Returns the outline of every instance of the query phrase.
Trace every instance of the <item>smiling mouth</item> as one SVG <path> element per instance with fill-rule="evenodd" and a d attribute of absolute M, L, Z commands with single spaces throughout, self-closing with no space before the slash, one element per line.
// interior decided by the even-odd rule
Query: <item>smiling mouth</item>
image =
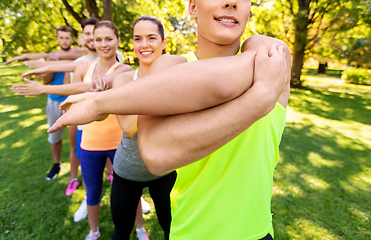
<path fill-rule="evenodd" d="M 146 51 L 145 52 L 141 52 L 142 55 L 148 55 L 152 53 L 153 52 Z"/>
<path fill-rule="evenodd" d="M 235 23 L 236 25 L 237 21 L 234 20 L 229 18 L 213 18 L 217 21 L 229 23 Z"/>

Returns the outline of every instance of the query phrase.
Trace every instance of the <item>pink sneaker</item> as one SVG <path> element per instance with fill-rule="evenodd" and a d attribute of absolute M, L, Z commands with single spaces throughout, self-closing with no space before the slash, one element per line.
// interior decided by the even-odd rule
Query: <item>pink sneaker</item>
<path fill-rule="evenodd" d="M 108 174 L 106 178 L 106 179 L 110 181 L 112 185 L 113 179 L 113 172 L 112 172 Z"/>
<path fill-rule="evenodd" d="M 67 187 L 65 194 L 68 196 L 72 194 L 76 189 L 79 184 L 79 181 L 77 180 L 71 179 Z"/>

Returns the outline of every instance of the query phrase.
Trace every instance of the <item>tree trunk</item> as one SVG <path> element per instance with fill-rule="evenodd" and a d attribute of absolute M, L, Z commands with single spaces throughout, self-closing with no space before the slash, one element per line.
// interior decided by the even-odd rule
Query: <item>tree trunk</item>
<path fill-rule="evenodd" d="M 94 17 L 100 19 L 98 12 L 98 10 L 97 5 L 95 0 L 86 0 L 86 3 L 87 9 L 90 15 L 90 17 Z"/>
<path fill-rule="evenodd" d="M 291 79 L 290 83 L 291 87 L 297 88 L 302 86 L 301 73 L 301 72 L 303 65 L 304 54 L 305 50 L 303 45 L 303 47 L 299 49 L 294 48 L 293 58 L 292 62 L 291 75 Z"/>
<path fill-rule="evenodd" d="M 309 5 L 312 0 L 298 0 L 299 7 L 299 11 L 295 16 L 293 21 L 295 26 L 295 41 L 293 45 L 294 47 L 293 59 L 291 73 L 291 81 L 290 83 L 291 87 L 302 87 L 301 72 L 303 66 L 305 50 L 308 43 L 308 25 L 310 24 L 310 20 L 308 19 L 309 9 Z"/>
<path fill-rule="evenodd" d="M 102 20 L 107 20 L 112 21 L 112 5 L 111 7 L 112 1 L 110 0 L 104 0 L 103 4 L 103 8 L 104 10 Z"/>
<path fill-rule="evenodd" d="M 321 63 L 320 61 L 317 71 L 318 74 L 325 74 L 326 72 L 327 66 L 328 68 L 328 64 L 327 62 L 325 63 Z"/>
<path fill-rule="evenodd" d="M 7 61 L 5 53 L 5 51 L 2 53 L 2 61 L 5 62 Z M 1 38 L 3 45 L 3 49 L 5 50 L 6 48 L 6 44 L 5 39 Z"/>

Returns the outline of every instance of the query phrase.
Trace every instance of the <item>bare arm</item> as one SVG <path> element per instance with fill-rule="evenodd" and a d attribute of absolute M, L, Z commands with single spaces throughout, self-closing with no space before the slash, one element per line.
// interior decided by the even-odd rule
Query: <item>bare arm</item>
<path fill-rule="evenodd" d="M 260 50 L 255 62 L 256 67 L 254 81 L 256 82 L 251 89 L 236 99 L 209 109 L 197 112 L 168 116 L 140 116 L 138 120 L 138 138 L 141 155 L 148 168 L 153 174 L 160 175 L 171 170 L 181 167 L 196 161 L 210 154 L 228 142 L 248 128 L 256 121 L 268 113 L 274 106 L 278 100 L 285 107 L 289 96 L 290 53 L 285 48 L 286 56 L 285 61 L 289 64 L 283 65 L 268 58 L 268 53 L 264 58 L 264 51 Z M 285 55 L 281 53 L 281 60 Z"/>
<path fill-rule="evenodd" d="M 235 70 L 238 66 L 242 68 L 245 65 L 251 65 L 253 62 L 253 55 L 243 54 L 238 56 L 226 57 L 215 59 L 209 59 L 196 62 L 178 64 L 169 68 L 157 70 L 155 66 L 168 66 L 174 62 L 186 61 L 185 58 L 176 56 L 165 56 L 159 57 L 151 68 L 150 75 L 141 79 L 140 81 L 128 83 L 119 88 L 110 90 L 98 95 L 95 99 L 96 109 L 99 114 L 105 114 L 112 113 L 117 115 L 124 114 L 139 114 L 160 115 L 175 114 L 196 111 L 220 104 L 236 97 L 243 93 L 251 85 L 252 79 L 252 71 L 245 74 L 237 74 Z M 113 103 L 120 101 L 124 104 L 120 106 Z"/>
<path fill-rule="evenodd" d="M 37 96 L 40 95 L 47 94 L 64 95 L 68 96 L 69 95 L 81 93 L 89 91 L 91 88 L 91 84 L 89 83 L 82 83 L 84 82 L 59 85 L 44 85 L 36 81 L 32 81 L 27 79 L 23 79 L 26 81 L 26 84 L 21 84 L 12 86 L 11 90 L 19 95 Z"/>
<path fill-rule="evenodd" d="M 79 57 L 81 56 L 81 54 L 78 49 L 79 48 L 73 48 L 66 52 L 61 52 L 53 53 L 49 53 L 46 58 L 49 60 L 74 60 Z"/>
<path fill-rule="evenodd" d="M 24 78 L 27 83 L 25 84 L 14 85 L 11 90 L 19 95 L 29 95 L 34 96 L 46 94 L 69 95 L 81 93 L 89 91 L 91 88 L 91 83 L 82 83 L 86 71 L 90 64 L 84 64 L 76 69 L 74 76 L 74 84 L 52 85 L 44 85 L 36 81 L 32 81 Z M 47 75 L 51 75 L 51 80 L 54 73 L 46 73 Z M 44 81 L 45 84 L 49 84 Z"/>
<path fill-rule="evenodd" d="M 132 70 L 132 69 L 129 65 L 125 64 L 122 64 L 113 71 L 112 74 L 108 75 L 109 76 L 104 76 L 102 77 L 103 81 L 107 83 L 108 84 L 108 88 L 112 88 L 114 80 L 118 74 L 125 72 L 128 72 Z"/>
<path fill-rule="evenodd" d="M 21 77 L 25 78 L 29 78 L 35 75 L 46 73 L 63 72 L 72 72 L 80 65 L 86 63 L 86 61 L 82 61 L 74 62 L 72 61 L 60 63 L 59 61 L 54 61 L 53 64 L 48 65 L 32 70 L 26 72 L 21 75 Z"/>
<path fill-rule="evenodd" d="M 252 51 L 246 51 L 240 55 L 203 60 L 195 62 L 187 63 L 185 57 L 164 55 L 158 58 L 152 65 L 151 70 L 157 66 L 162 69 L 166 66 L 172 65 L 172 67 L 154 73 L 137 81 L 128 83 L 116 89 L 113 89 L 99 93 L 92 99 L 80 102 L 74 106 L 61 118 L 56 123 L 48 132 L 52 132 L 67 125 L 84 124 L 103 119 L 109 114 L 124 115 L 170 115 L 197 111 L 209 108 L 229 101 L 239 96 L 247 90 L 252 84 L 254 57 L 256 52 Z M 239 71 L 242 69 L 247 69 L 244 71 Z"/>
<path fill-rule="evenodd" d="M 29 67 L 32 68 L 40 68 L 46 66 L 52 65 L 56 65 L 64 63 L 68 63 L 72 62 L 71 60 L 53 61 L 45 61 L 44 59 L 40 59 L 38 60 L 26 61 L 24 64 Z"/>
<path fill-rule="evenodd" d="M 14 61 L 20 61 L 33 60 L 42 58 L 46 58 L 48 55 L 47 53 L 43 53 L 41 54 L 23 54 L 15 57 L 7 61 L 6 64 L 8 64 Z"/>
<path fill-rule="evenodd" d="M 116 115 L 118 121 L 122 130 L 126 136 L 131 137 L 137 132 L 137 120 L 138 116 L 136 115 Z M 128 72 L 122 73 L 118 75 L 113 79 L 112 88 L 117 88 L 129 82 L 133 81 L 134 73 L 134 71 L 132 71 Z"/>

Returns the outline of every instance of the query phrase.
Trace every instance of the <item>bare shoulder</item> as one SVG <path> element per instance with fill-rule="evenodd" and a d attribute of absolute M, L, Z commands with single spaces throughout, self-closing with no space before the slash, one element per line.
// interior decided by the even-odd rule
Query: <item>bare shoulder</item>
<path fill-rule="evenodd" d="M 165 54 L 157 58 L 152 64 L 150 69 L 150 73 L 152 73 L 157 72 L 170 67 L 183 63 L 184 63 L 188 62 L 186 58 L 182 56 Z"/>
<path fill-rule="evenodd" d="M 113 79 L 112 88 L 116 88 L 125 84 L 129 82 L 133 81 L 135 71 L 133 70 L 131 71 L 129 71 L 117 74 Z"/>
<path fill-rule="evenodd" d="M 81 64 L 75 68 L 73 82 L 83 82 L 84 77 L 88 70 L 88 69 L 92 63 L 90 61 L 89 63 L 85 63 Z"/>
<path fill-rule="evenodd" d="M 132 67 L 127 64 L 120 64 L 117 68 L 121 70 L 123 72 L 132 71 Z"/>
<path fill-rule="evenodd" d="M 270 37 L 262 35 L 254 35 L 245 40 L 241 48 L 243 52 L 246 51 L 254 51 L 259 47 L 257 46 L 265 45 L 269 48 L 272 44 L 276 44 L 278 46 L 284 45 L 285 46 L 287 51 L 289 50 L 287 46 L 283 41 Z"/>
<path fill-rule="evenodd" d="M 75 74 L 79 72 L 84 73 L 86 72 L 92 63 L 93 62 L 88 62 L 81 64 L 77 66 L 75 70 Z"/>

